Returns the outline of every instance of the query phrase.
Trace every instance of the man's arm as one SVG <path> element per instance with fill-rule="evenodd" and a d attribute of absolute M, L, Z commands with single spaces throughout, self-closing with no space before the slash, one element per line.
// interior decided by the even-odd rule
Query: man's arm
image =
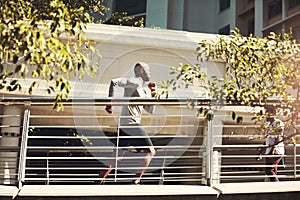
<path fill-rule="evenodd" d="M 114 79 L 112 80 L 111 80 L 109 88 L 108 97 L 113 97 L 115 94 L 116 89 L 118 86 L 118 79 Z M 105 109 L 109 114 L 112 114 L 112 105 L 107 105 Z"/>

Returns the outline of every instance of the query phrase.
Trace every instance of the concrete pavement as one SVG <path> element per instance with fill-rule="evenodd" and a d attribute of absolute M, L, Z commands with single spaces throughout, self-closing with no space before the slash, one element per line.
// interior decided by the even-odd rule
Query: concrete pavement
<path fill-rule="evenodd" d="M 11 186 L 0 186 L 0 200 L 9 200 L 13 199 L 20 200 L 93 200 L 99 199 L 104 200 L 130 200 L 139 199 L 146 200 L 165 199 L 180 200 L 184 199 L 193 200 L 233 200 L 237 199 L 262 200 L 268 199 L 273 200 L 281 199 L 298 200 L 300 197 L 300 181 L 288 181 L 279 183 L 263 182 L 239 183 L 229 183 L 219 184 L 212 187 L 204 186 L 176 185 L 25 185 L 19 191 L 17 187 Z"/>

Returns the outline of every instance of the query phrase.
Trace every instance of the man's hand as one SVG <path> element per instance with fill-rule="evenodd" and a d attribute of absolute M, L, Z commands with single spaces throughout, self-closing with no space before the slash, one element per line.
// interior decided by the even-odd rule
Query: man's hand
<path fill-rule="evenodd" d="M 148 83 L 148 87 L 151 91 L 155 91 L 156 89 L 156 83 L 154 82 L 150 82 Z"/>
<path fill-rule="evenodd" d="M 112 114 L 112 106 L 111 105 L 107 105 L 105 109 L 109 114 Z"/>
<path fill-rule="evenodd" d="M 151 96 L 154 97 L 156 92 L 156 83 L 154 82 L 149 82 L 148 84 L 148 88 L 149 88 L 151 92 Z"/>
<path fill-rule="evenodd" d="M 262 160 L 262 155 L 261 154 L 255 159 L 258 161 Z"/>

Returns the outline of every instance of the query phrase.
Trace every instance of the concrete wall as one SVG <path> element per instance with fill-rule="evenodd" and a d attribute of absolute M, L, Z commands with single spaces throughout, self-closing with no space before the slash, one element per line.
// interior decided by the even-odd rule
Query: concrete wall
<path fill-rule="evenodd" d="M 88 26 L 87 34 L 87 38 L 92 39 L 96 41 L 96 48 L 101 52 L 101 58 L 93 54 L 93 62 L 99 62 L 100 66 L 97 77 L 93 78 L 85 76 L 83 82 L 73 81 L 74 86 L 73 95 L 78 96 L 94 97 L 98 98 L 107 96 L 108 84 L 112 78 L 123 76 L 132 76 L 135 63 L 139 61 L 145 62 L 150 65 L 152 73 L 152 81 L 158 82 L 158 87 L 161 82 L 171 79 L 170 73 L 170 67 L 175 66 L 179 66 L 179 63 L 194 65 L 198 63 L 195 53 L 199 41 L 205 39 L 209 40 L 216 37 L 212 34 L 206 34 L 157 29 L 128 27 L 107 25 L 98 25 L 92 24 Z M 210 62 L 203 64 L 203 71 L 208 73 L 208 76 L 217 75 L 223 76 L 225 64 Z M 184 89 L 174 93 L 174 97 L 183 97 L 202 96 L 206 94 L 199 87 L 188 90 Z"/>

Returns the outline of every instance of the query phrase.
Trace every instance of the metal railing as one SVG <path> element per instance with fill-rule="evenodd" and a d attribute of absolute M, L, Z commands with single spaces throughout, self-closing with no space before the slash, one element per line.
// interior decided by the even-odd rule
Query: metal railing
<path fill-rule="evenodd" d="M 75 99 L 64 104 L 65 108 L 63 112 L 57 112 L 51 108 L 52 101 L 48 99 L 33 98 L 27 99 L 8 99 L 1 102 L 1 108 L 17 106 L 21 109 L 22 119 L 19 125 L 20 133 L 13 138 L 21 140 L 18 146 L 8 146 L 4 138 L 11 137 L 2 133 L 0 152 L 0 161 L 1 165 L 0 178 L 1 184 L 98 184 L 101 179 L 99 175 L 101 170 L 107 170 L 107 162 L 112 160 L 117 162 L 109 176 L 105 180 L 105 184 L 126 184 L 134 178 L 135 172 L 142 168 L 138 165 L 143 159 L 144 154 L 135 152 L 135 147 L 126 147 L 125 154 L 121 156 L 116 152 L 125 148 L 118 145 L 119 138 L 126 136 L 119 136 L 118 131 L 119 112 L 117 108 L 116 115 L 109 115 L 104 112 L 104 106 L 112 103 L 116 107 L 129 104 L 152 105 L 159 107 L 158 114 L 150 115 L 144 114 L 142 122 L 142 127 L 149 135 L 157 152 L 142 179 L 143 184 L 182 184 L 211 185 L 222 182 L 233 182 L 266 181 L 267 177 L 264 172 L 266 166 L 264 161 L 256 161 L 258 148 L 263 146 L 262 134 L 256 133 L 259 127 L 253 123 L 241 124 L 227 124 L 228 111 L 222 114 L 216 114 L 213 120 L 208 122 L 202 117 L 197 115 L 195 110 L 188 109 L 185 99 L 151 100 L 143 99 L 99 99 L 95 100 Z M 299 144 L 285 144 L 286 153 L 284 165 L 280 166 L 278 174 L 281 181 L 288 180 L 299 180 L 300 175 Z M 2 124 L 11 122 L 3 119 L 12 116 L 2 115 L 2 122 L 1 128 L 17 125 Z M 14 152 L 13 156 L 14 160 L 7 160 L 8 152 Z M 7 162 L 15 162 L 15 165 L 8 166 Z M 205 100 L 200 104 L 205 106 Z"/>

